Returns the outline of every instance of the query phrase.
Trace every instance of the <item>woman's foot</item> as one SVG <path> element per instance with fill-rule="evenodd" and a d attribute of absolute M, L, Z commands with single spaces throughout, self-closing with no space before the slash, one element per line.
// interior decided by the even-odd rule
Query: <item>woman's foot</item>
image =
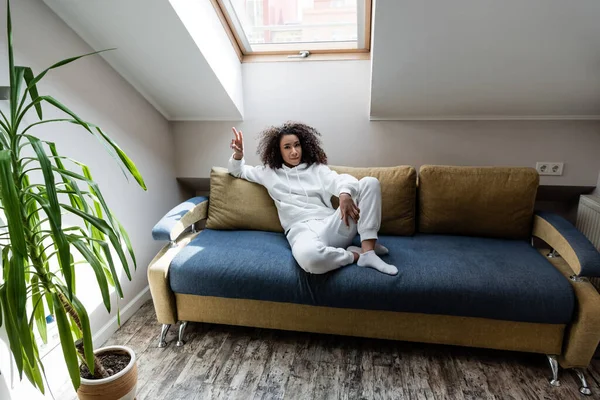
<path fill-rule="evenodd" d="M 356 264 L 361 267 L 368 267 L 373 268 L 383 273 L 390 275 L 394 275 L 398 274 L 398 269 L 393 265 L 388 264 L 383 261 L 375 252 L 376 251 L 371 250 L 361 254 L 360 255 Z"/>
<path fill-rule="evenodd" d="M 389 254 L 389 250 L 384 246 L 378 243 L 376 243 L 374 249 L 376 255 L 380 256 Z M 362 251 L 361 247 L 355 246 L 351 246 L 346 249 L 349 251 L 360 254 L 362 253 Z"/>

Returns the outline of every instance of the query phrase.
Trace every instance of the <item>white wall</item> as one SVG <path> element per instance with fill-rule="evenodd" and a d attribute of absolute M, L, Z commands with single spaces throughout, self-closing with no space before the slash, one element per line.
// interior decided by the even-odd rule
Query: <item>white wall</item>
<path fill-rule="evenodd" d="M 103 192 L 107 202 L 129 233 L 138 261 L 138 268 L 131 281 L 123 280 L 125 297 L 120 303 L 122 308 L 147 287 L 146 267 L 162 245 L 151 240 L 151 229 L 158 219 L 179 200 L 175 179 L 173 144 L 167 121 L 100 57 L 94 57 L 81 60 L 47 75 L 39 86 L 40 92 L 57 98 L 83 118 L 101 126 L 133 160 L 146 180 L 148 191 L 144 192 L 131 178 L 128 183 L 117 165 L 104 151 L 102 145 L 83 130 L 71 125 L 47 125 L 31 132 L 44 139 L 56 142 L 59 152 L 87 164 Z M 12 0 L 13 30 L 16 64 L 31 66 L 36 73 L 59 60 L 92 51 L 83 41 L 40 1 L 36 0 Z M 115 315 L 116 308 L 113 302 L 113 313 L 109 316 L 103 306 L 93 310 L 89 304 L 101 304 L 99 291 L 93 286 L 92 295 L 81 293 L 92 319 L 92 329 L 94 334 Z M 6 0 L 0 0 L 0 82 L 6 84 L 8 77 L 5 18 Z M 1 380 L 6 378 L 8 358 L 4 351 L 0 356 Z M 45 106 L 45 118 L 61 115 Z M 7 399 L 0 382 L 0 398 Z M 31 115 L 28 122 L 34 122 L 35 118 Z M 6 348 L 0 345 L 0 351 Z"/>
<path fill-rule="evenodd" d="M 241 74 L 239 61 L 221 25 L 217 15 L 209 0 L 193 1 L 141 0 L 111 1 L 42 0 L 95 50 L 114 48 L 118 50 L 103 53 L 102 57 L 170 120 L 187 119 L 210 120 L 240 119 L 244 110 L 241 101 Z M 194 28 L 188 30 L 182 20 Z M 177 12 L 173 8 L 177 4 Z"/>
<path fill-rule="evenodd" d="M 593 0 L 566 1 L 562 0 L 452 0 L 379 0 L 375 2 L 373 46 L 374 73 L 371 116 L 387 118 L 434 117 L 541 116 L 566 117 L 576 115 L 600 115 L 600 75 L 598 71 L 598 49 L 600 45 L 600 2 Z"/>
<path fill-rule="evenodd" d="M 172 6 L 194 40 L 203 56 L 237 108 L 240 116 L 244 115 L 241 67 L 241 63 L 227 35 L 212 3 L 208 1 L 200 2 L 191 2 L 187 0 L 169 0 Z M 190 93 L 193 99 L 192 103 L 197 103 L 198 93 Z M 196 79 L 205 80 L 205 76 L 196 76 Z M 212 97 L 213 93 L 209 93 L 206 97 Z"/>
<path fill-rule="evenodd" d="M 594 121 L 369 121 L 370 65 L 369 61 L 343 61 L 339 62 L 312 62 L 252 63 L 243 64 L 245 119 L 244 123 L 230 122 L 173 122 L 173 131 L 175 139 L 177 175 L 183 177 L 208 177 L 211 165 L 225 166 L 231 152 L 228 146 L 233 124 L 245 132 L 247 161 L 253 165 L 259 162 L 255 154 L 257 133 L 268 125 L 279 124 L 287 120 L 299 120 L 314 126 L 322 133 L 330 164 L 361 166 L 386 166 L 404 164 L 418 166 L 426 164 L 535 166 L 536 161 L 565 161 L 564 175 L 560 177 L 542 177 L 542 184 L 571 185 L 596 185 L 600 165 L 600 122 Z"/>

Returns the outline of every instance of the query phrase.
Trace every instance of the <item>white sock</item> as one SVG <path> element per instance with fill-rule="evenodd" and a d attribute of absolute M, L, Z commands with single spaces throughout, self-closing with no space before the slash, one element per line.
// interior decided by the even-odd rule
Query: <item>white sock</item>
<path fill-rule="evenodd" d="M 370 267 L 375 269 L 383 273 L 391 275 L 395 275 L 398 273 L 398 269 L 394 266 L 386 263 L 377 256 L 373 250 L 360 254 L 357 265 L 363 267 Z"/>
<path fill-rule="evenodd" d="M 377 243 L 376 242 L 374 249 L 376 255 L 380 256 L 389 254 L 389 250 L 384 246 Z M 346 249 L 349 251 L 360 254 L 362 253 L 362 251 L 361 247 L 355 246 L 351 246 Z"/>

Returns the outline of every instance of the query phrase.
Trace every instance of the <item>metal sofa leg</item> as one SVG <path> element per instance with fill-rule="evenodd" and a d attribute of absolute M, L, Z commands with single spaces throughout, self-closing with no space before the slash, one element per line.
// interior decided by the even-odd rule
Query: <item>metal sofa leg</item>
<path fill-rule="evenodd" d="M 560 256 L 556 250 L 552 248 L 551 249 L 551 250 L 547 255 L 548 258 L 556 258 L 560 257 Z"/>
<path fill-rule="evenodd" d="M 556 387 L 560 386 L 560 382 L 558 379 L 558 375 L 559 367 L 556 355 L 547 355 L 548 360 L 552 371 L 552 379 L 550 379 L 550 383 L 551 385 Z"/>
<path fill-rule="evenodd" d="M 580 368 L 575 368 L 574 370 L 578 377 L 581 383 L 579 390 L 580 393 L 588 396 L 592 394 L 585 377 L 584 373 L 584 369 Z"/>
<path fill-rule="evenodd" d="M 176 344 L 177 347 L 182 347 L 185 343 L 185 341 L 183 340 L 185 332 L 185 328 L 187 327 L 188 322 L 186 321 L 182 321 L 179 327 L 179 333 L 178 340 Z"/>
<path fill-rule="evenodd" d="M 171 324 L 163 324 L 161 330 L 158 346 L 160 348 L 162 348 L 167 347 L 166 336 L 170 327 L 171 327 Z"/>

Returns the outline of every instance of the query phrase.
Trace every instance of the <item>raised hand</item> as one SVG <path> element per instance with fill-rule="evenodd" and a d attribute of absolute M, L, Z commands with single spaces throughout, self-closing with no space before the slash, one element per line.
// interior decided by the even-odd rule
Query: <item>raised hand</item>
<path fill-rule="evenodd" d="M 238 131 L 235 127 L 232 128 L 235 138 L 231 140 L 230 148 L 234 150 L 234 154 L 233 156 L 236 160 L 240 160 L 242 159 L 244 154 L 243 151 L 244 146 L 243 145 L 243 136 L 242 131 Z"/>

